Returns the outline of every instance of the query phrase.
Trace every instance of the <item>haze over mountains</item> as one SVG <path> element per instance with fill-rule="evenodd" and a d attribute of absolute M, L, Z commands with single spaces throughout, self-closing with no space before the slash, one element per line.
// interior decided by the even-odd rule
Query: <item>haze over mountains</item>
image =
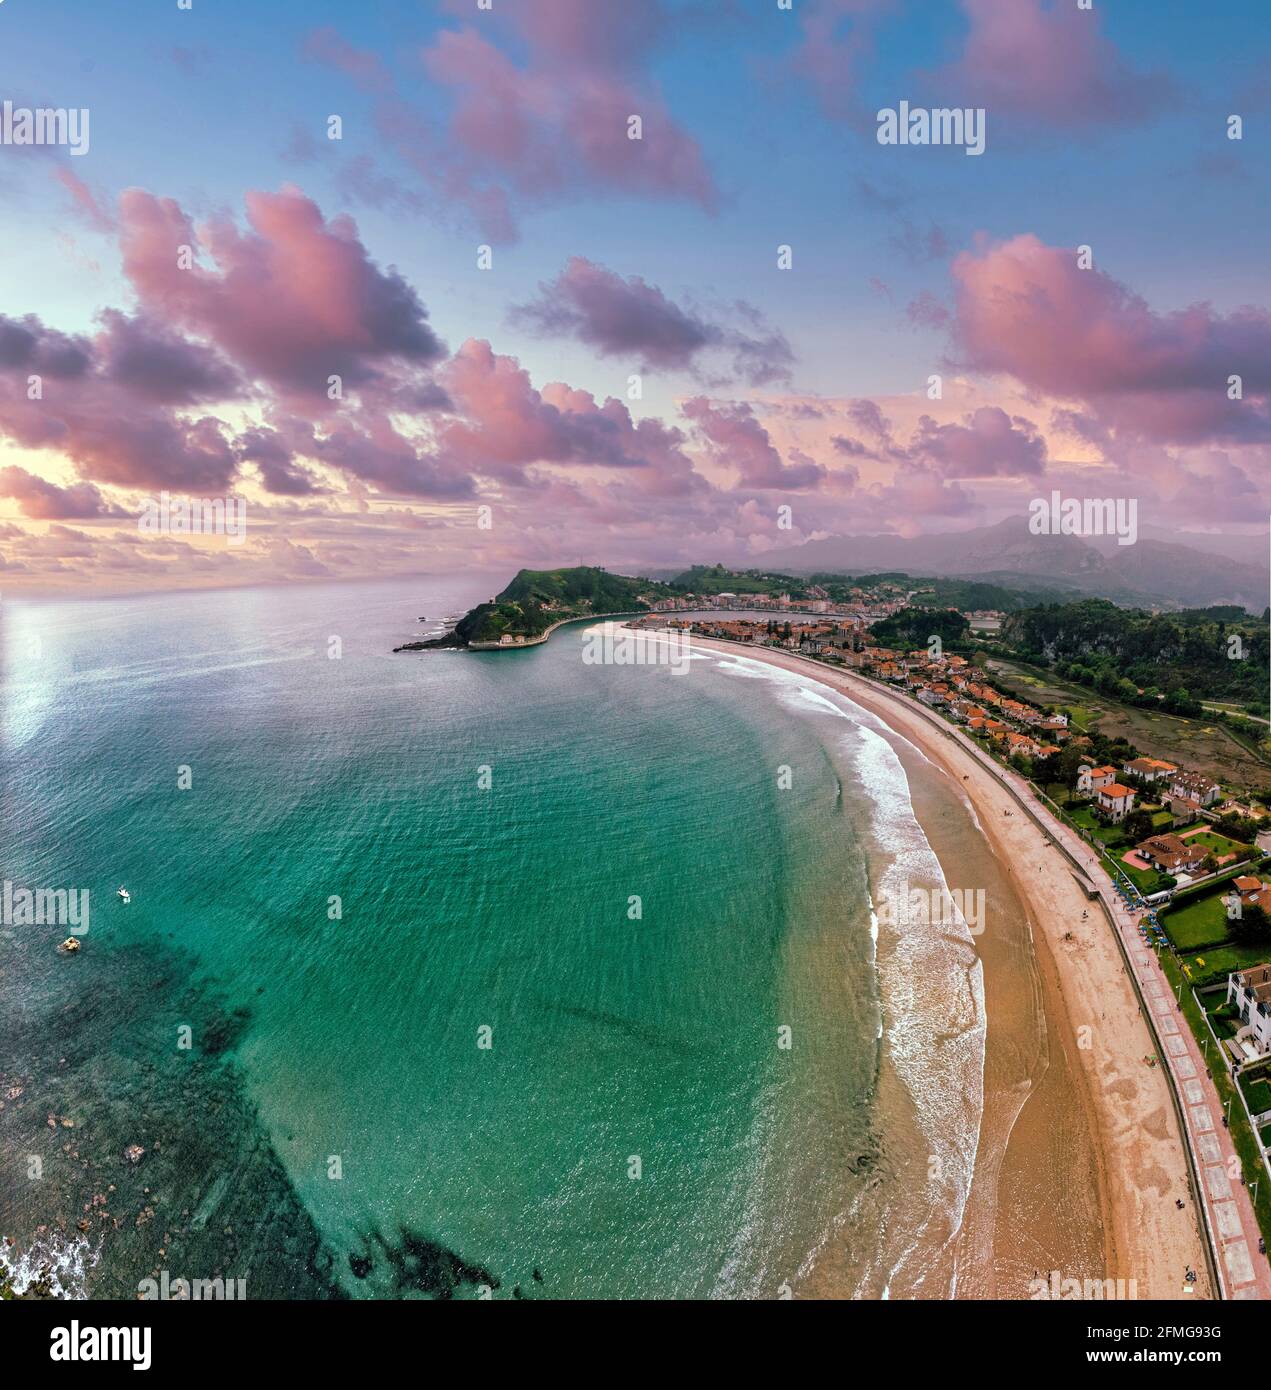
<path fill-rule="evenodd" d="M 902 571 L 914 576 L 975 577 L 984 581 L 1022 588 L 1046 586 L 1125 603 L 1193 607 L 1238 603 L 1259 614 L 1268 606 L 1270 582 L 1266 537 L 1230 537 L 1197 533 L 1183 540 L 1157 528 L 1143 527 L 1134 544 L 1121 546 L 1111 537 L 1088 539 L 1070 535 L 1031 535 L 1026 517 L 1020 516 L 974 530 L 908 539 L 894 535 L 838 536 L 764 553 L 764 567 L 801 576 L 822 571 L 856 574 Z"/>

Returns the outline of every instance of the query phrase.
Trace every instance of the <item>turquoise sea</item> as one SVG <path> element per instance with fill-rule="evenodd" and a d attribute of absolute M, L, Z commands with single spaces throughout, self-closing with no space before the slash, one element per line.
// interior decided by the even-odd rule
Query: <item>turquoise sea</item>
<path fill-rule="evenodd" d="M 706 652 L 681 676 L 666 667 L 585 665 L 583 624 L 562 629 L 542 648 L 507 654 L 390 651 L 498 588 L 498 578 L 425 578 L 92 600 L 4 601 L 0 715 L 0 872 L 15 885 L 90 889 L 92 921 L 79 956 L 59 955 L 55 926 L 0 925 L 0 1236 L 15 1240 L 0 1260 L 55 1259 L 66 1291 L 132 1298 L 145 1277 L 246 1278 L 248 1296 L 780 1297 L 784 1291 L 879 1295 L 894 1284 L 913 1287 L 956 1225 L 975 1148 L 983 1041 L 970 948 L 949 936 L 875 946 L 870 893 L 888 873 L 939 874 L 913 817 L 896 755 L 849 702 L 806 679 Z"/>

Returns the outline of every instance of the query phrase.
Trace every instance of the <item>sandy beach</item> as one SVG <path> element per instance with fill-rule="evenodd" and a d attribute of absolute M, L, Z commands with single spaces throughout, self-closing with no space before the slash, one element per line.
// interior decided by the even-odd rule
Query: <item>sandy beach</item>
<path fill-rule="evenodd" d="M 1063 1260 L 1099 1259 L 1089 1252 L 1092 1231 L 1102 1239 L 1102 1269 L 1075 1271 L 1120 1281 L 1140 1299 L 1213 1298 L 1176 1114 L 1162 1069 L 1143 1060 L 1155 1051 L 1111 927 L 1099 903 L 1089 900 L 1065 858 L 996 776 L 909 700 L 862 678 L 794 655 L 694 637 L 694 644 L 786 668 L 841 691 L 884 723 L 910 777 L 923 759 L 950 780 L 980 826 L 981 845 L 967 847 L 965 825 L 959 826 L 958 843 L 937 824 L 936 796 L 914 797 L 915 809 L 951 885 L 966 879 L 967 850 L 988 851 L 1009 881 L 1024 922 L 990 924 L 977 946 L 984 964 L 990 1041 L 997 1027 L 998 1050 L 990 1049 L 981 1144 L 958 1255 L 958 1296 L 1028 1298 L 1031 1275 L 1074 1272 Z M 1019 1057 L 1012 1015 L 1041 1014 L 1047 1047 L 1040 1068 Z M 1193 1294 L 1184 1293 L 1184 1269 L 1189 1266 L 1199 1275 Z"/>

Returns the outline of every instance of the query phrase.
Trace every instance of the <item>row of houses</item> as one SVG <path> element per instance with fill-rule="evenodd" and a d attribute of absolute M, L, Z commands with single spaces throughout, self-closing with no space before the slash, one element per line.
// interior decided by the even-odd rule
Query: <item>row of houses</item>
<path fill-rule="evenodd" d="M 1008 757 L 1020 755 L 1034 761 L 1060 751 L 1060 745 L 1069 738 L 1068 719 L 1062 712 L 1049 715 L 1028 703 L 1006 696 L 987 683 L 986 675 L 959 655 L 933 656 L 923 651 L 900 654 L 868 651 L 861 655 L 874 658 L 875 674 L 904 686 L 922 703 L 945 712 L 953 721 L 964 724 L 970 732 L 986 735 Z"/>
<path fill-rule="evenodd" d="M 1139 791 L 1150 791 L 1170 812 L 1175 825 L 1187 824 L 1197 819 L 1205 808 L 1212 806 L 1222 797 L 1221 785 L 1205 774 L 1185 771 L 1169 763 L 1148 756 L 1127 761 L 1120 770 L 1111 765 L 1080 768 L 1075 786 L 1078 795 L 1089 796 L 1114 824 L 1121 821 L 1133 810 Z"/>

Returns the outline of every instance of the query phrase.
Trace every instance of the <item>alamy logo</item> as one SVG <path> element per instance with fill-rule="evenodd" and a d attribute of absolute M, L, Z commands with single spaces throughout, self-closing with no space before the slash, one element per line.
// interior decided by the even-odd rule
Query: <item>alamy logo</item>
<path fill-rule="evenodd" d="M 168 1269 L 160 1271 L 160 1279 L 147 1278 L 138 1283 L 138 1297 L 144 1301 L 246 1301 L 247 1278 L 232 1279 L 197 1279 L 171 1278 Z"/>
<path fill-rule="evenodd" d="M 174 496 L 163 490 L 157 498 L 146 499 L 138 521 L 139 531 L 149 535 L 225 535 L 232 546 L 241 545 L 246 537 L 246 499 L 240 496 L 211 499 Z"/>
<path fill-rule="evenodd" d="M 667 666 L 675 675 L 687 673 L 691 664 L 691 643 L 687 633 L 679 630 L 651 631 L 632 629 L 607 622 L 586 632 L 583 649 L 584 665 L 647 666 Z"/>
<path fill-rule="evenodd" d="M 76 1319 L 67 1327 L 54 1327 L 51 1332 L 50 1359 L 54 1361 L 88 1362 L 109 1361 L 132 1361 L 134 1370 L 149 1370 L 151 1365 L 151 1329 L 147 1327 L 82 1327 Z"/>
<path fill-rule="evenodd" d="M 951 889 L 944 885 L 927 888 L 911 886 L 906 878 L 895 889 L 883 888 L 876 914 L 878 923 L 900 930 L 916 926 L 956 927 L 964 923 L 973 937 L 981 936 L 985 929 L 986 894 L 984 889 Z"/>
<path fill-rule="evenodd" d="M 82 935 L 88 931 L 90 923 L 90 890 L 33 888 L 17 886 L 6 878 L 0 888 L 0 925 L 11 926 L 44 925 L 75 929 L 75 934 Z"/>
<path fill-rule="evenodd" d="M 1029 532 L 1038 535 L 1116 536 L 1119 545 L 1133 545 L 1137 539 L 1137 498 L 1065 498 L 1056 490 L 1047 498 L 1036 498 L 1029 502 Z"/>
<path fill-rule="evenodd" d="M 1065 1277 L 1057 1270 L 1051 1270 L 1049 1276 L 1037 1275 L 1028 1283 L 1030 1300 L 1050 1301 L 1056 1300 L 1110 1301 L 1136 1300 L 1138 1296 L 1136 1279 L 1100 1279 Z"/>
<path fill-rule="evenodd" d="M 11 100 L 5 100 L 0 108 L 0 144 L 16 146 L 65 146 L 72 156 L 81 156 L 89 152 L 89 110 L 85 108 L 41 108 L 15 107 Z"/>
<path fill-rule="evenodd" d="M 876 135 L 880 145 L 961 145 L 968 156 L 978 156 L 984 152 L 986 136 L 985 108 L 931 108 L 911 107 L 907 101 L 901 101 L 898 108 L 881 108 L 877 113 L 878 129 Z"/>

